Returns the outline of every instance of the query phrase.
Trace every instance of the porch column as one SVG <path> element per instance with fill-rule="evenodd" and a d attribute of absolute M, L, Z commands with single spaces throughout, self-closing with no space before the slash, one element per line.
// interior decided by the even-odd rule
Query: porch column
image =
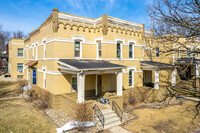
<path fill-rule="evenodd" d="M 118 72 L 117 75 L 117 87 L 116 85 L 117 89 L 117 94 L 118 96 L 122 96 L 122 88 L 123 90 L 122 85 L 122 72 Z"/>
<path fill-rule="evenodd" d="M 172 83 L 171 81 L 172 86 L 175 86 L 176 84 L 176 70 L 173 70 L 172 73 Z"/>
<path fill-rule="evenodd" d="M 159 89 L 159 70 L 155 70 L 154 73 L 154 87 L 155 89 Z"/>
<path fill-rule="evenodd" d="M 85 99 L 85 74 L 80 73 L 78 74 L 77 75 L 77 80 L 78 94 L 78 98 L 77 102 L 79 103 L 83 103 Z"/>
<path fill-rule="evenodd" d="M 196 73 L 196 77 L 199 77 L 199 64 L 197 64 L 195 65 Z"/>

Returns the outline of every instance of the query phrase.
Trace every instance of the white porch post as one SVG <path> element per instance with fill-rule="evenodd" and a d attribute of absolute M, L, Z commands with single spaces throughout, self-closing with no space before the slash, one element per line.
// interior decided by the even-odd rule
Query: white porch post
<path fill-rule="evenodd" d="M 122 89 L 123 91 L 122 84 L 122 72 L 118 72 L 117 75 L 117 87 L 116 85 L 117 89 L 117 94 L 118 96 L 122 96 Z"/>
<path fill-rule="evenodd" d="M 155 89 L 159 89 L 159 70 L 155 70 L 154 73 L 154 87 Z"/>
<path fill-rule="evenodd" d="M 77 74 L 77 80 L 78 94 L 78 98 L 77 102 L 79 103 L 83 103 L 85 100 L 85 74 L 81 74 L 83 73 L 79 74 L 81 73 Z"/>
<path fill-rule="evenodd" d="M 176 70 L 173 70 L 172 73 L 172 84 L 171 82 L 172 86 L 174 86 L 176 85 Z"/>
<path fill-rule="evenodd" d="M 195 67 L 196 71 L 195 74 L 196 72 L 196 77 L 199 77 L 199 64 L 196 64 Z"/>

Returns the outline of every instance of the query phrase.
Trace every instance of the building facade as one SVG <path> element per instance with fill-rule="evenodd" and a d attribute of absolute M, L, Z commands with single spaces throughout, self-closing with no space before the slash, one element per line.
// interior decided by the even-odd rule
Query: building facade
<path fill-rule="evenodd" d="M 144 43 L 145 37 L 153 37 L 153 31 L 146 31 L 144 24 L 138 24 L 105 15 L 95 19 L 82 17 L 61 12 L 54 8 L 52 13 L 39 28 L 30 33 L 30 36 L 24 40 L 22 39 L 13 39 L 9 41 L 9 71 L 12 78 L 22 78 L 28 80 L 30 86 L 37 86 L 39 87 L 48 90 L 52 95 L 73 94 L 75 101 L 82 103 L 88 98 L 94 96 L 103 96 L 108 92 L 114 92 L 116 97 L 112 99 L 118 99 L 121 108 L 123 105 L 123 90 L 135 87 L 143 87 L 144 83 L 152 85 L 152 87 L 158 89 L 159 87 L 159 72 L 162 68 L 162 63 L 159 67 L 152 63 L 146 54 L 145 50 L 149 48 Z M 167 65 L 170 71 L 175 69 L 173 66 Z M 149 62 L 152 69 L 148 68 Z"/>

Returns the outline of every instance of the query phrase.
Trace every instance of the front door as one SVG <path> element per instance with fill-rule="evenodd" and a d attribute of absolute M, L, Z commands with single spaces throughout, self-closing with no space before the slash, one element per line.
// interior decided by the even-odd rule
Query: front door
<path fill-rule="evenodd" d="M 101 96 L 102 90 L 102 75 L 98 75 L 97 85 L 98 91 L 98 96 Z"/>

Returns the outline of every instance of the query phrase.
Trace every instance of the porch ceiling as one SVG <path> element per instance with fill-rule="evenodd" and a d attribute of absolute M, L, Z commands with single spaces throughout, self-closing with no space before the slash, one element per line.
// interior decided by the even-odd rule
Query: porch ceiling
<path fill-rule="evenodd" d="M 170 64 L 158 62 L 150 61 L 140 61 L 142 71 L 143 70 L 171 70 L 175 69 L 175 66 Z"/>

